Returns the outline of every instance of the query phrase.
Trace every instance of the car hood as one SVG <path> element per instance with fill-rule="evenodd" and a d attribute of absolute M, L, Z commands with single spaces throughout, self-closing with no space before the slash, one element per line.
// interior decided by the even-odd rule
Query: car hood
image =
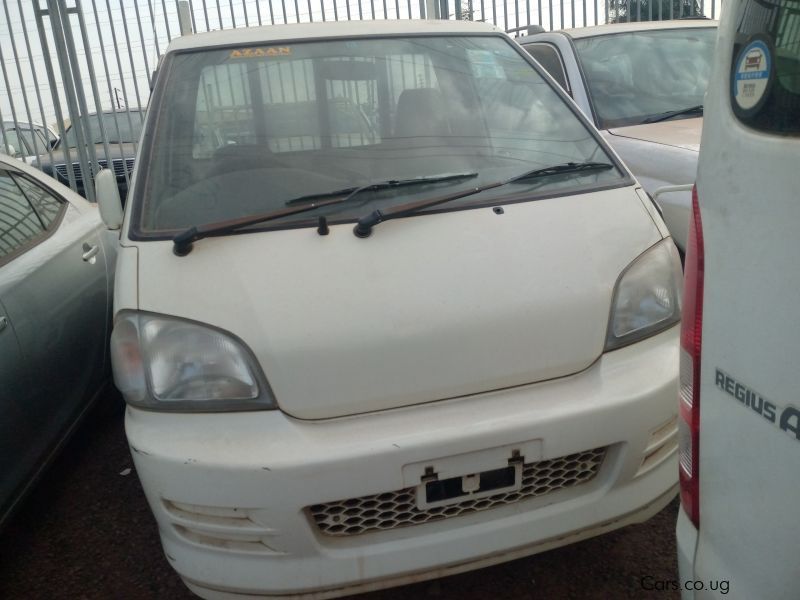
<path fill-rule="evenodd" d="M 603 353 L 612 294 L 619 275 L 633 259 L 662 238 L 633 186 L 605 191 L 505 205 L 501 215 L 486 207 L 397 219 L 379 225 L 367 240 L 353 236 L 353 223 L 330 226 L 330 235 L 319 236 L 315 228 L 289 229 L 203 239 L 184 258 L 173 255 L 171 240 L 138 243 L 139 309 L 208 323 L 237 335 L 253 351 L 283 411 L 302 419 L 328 418 L 400 407 L 490 391 L 570 375 L 588 367 Z"/>
<path fill-rule="evenodd" d="M 656 123 L 614 128 L 608 130 L 611 135 L 629 138 L 646 142 L 671 146 L 699 152 L 703 118 L 690 118 L 688 119 L 674 119 Z"/>

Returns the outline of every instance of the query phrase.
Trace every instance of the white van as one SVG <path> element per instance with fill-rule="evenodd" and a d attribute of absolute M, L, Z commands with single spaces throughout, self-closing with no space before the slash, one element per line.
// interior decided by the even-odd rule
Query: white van
<path fill-rule="evenodd" d="M 708 91 L 697 184 L 687 253 L 680 379 L 680 468 L 682 509 L 676 526 L 683 600 L 723 597 L 789 599 L 799 598 L 800 500 L 800 405 L 796 384 L 800 329 L 796 298 L 800 287 L 798 173 L 800 165 L 800 0 L 731 0 L 726 3 L 719 31 L 715 69 Z"/>
<path fill-rule="evenodd" d="M 121 232 L 112 351 L 116 383 L 127 399 L 126 429 L 135 465 L 161 533 L 166 557 L 191 589 L 207 599 L 250 595 L 334 597 L 463 571 L 563 545 L 649 518 L 677 494 L 677 419 L 678 327 L 682 281 L 679 258 L 663 222 L 642 189 L 572 102 L 509 37 L 488 24 L 459 22 L 380 21 L 289 25 L 192 35 L 172 42 L 159 69 Z M 98 194 L 109 227 L 121 225 L 111 180 Z"/>

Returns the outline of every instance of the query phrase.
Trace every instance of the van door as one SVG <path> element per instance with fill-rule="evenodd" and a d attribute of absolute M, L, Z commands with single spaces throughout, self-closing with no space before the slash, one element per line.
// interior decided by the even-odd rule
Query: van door
<path fill-rule="evenodd" d="M 697 184 L 705 262 L 700 365 L 699 486 L 699 529 L 694 567 L 695 580 L 730 579 L 731 598 L 797 598 L 800 480 L 800 399 L 797 382 L 800 323 L 797 296 L 800 289 L 798 172 L 800 153 L 800 0 L 746 0 L 732 3 L 720 31 L 714 78 L 709 88 Z"/>

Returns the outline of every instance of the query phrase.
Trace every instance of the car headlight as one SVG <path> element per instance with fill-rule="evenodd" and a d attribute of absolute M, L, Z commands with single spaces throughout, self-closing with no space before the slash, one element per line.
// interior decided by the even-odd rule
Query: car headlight
<path fill-rule="evenodd" d="M 273 395 L 252 354 L 241 341 L 230 334 L 206 325 L 171 317 L 133 311 L 123 311 L 117 316 L 111 338 L 111 355 L 114 381 L 128 403 L 134 406 L 155 410 L 191 412 L 252 410 L 277 408 Z"/>
<path fill-rule="evenodd" d="M 683 280 L 680 259 L 672 239 L 668 238 L 651 247 L 628 266 L 619 278 L 615 287 L 605 349 L 612 350 L 643 339 L 661 331 L 679 322 L 680 318 Z"/>

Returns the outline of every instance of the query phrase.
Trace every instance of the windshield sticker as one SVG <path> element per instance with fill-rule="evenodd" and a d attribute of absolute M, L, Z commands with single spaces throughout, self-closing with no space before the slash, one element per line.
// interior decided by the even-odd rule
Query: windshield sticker
<path fill-rule="evenodd" d="M 250 48 L 236 49 L 231 51 L 229 58 L 247 58 L 270 57 L 287 56 L 291 55 L 291 47 L 269 47 L 267 48 Z"/>
<path fill-rule="evenodd" d="M 493 52 L 482 50 L 475 50 L 469 49 L 467 52 L 473 76 L 478 78 L 505 79 L 505 73 L 503 67 L 499 65 Z"/>
<path fill-rule="evenodd" d="M 773 78 L 773 64 L 771 52 L 767 41 L 763 39 L 754 39 L 742 49 L 736 61 L 733 76 L 732 96 L 734 109 L 742 116 L 749 117 L 757 113 L 763 106 L 769 94 Z"/>

